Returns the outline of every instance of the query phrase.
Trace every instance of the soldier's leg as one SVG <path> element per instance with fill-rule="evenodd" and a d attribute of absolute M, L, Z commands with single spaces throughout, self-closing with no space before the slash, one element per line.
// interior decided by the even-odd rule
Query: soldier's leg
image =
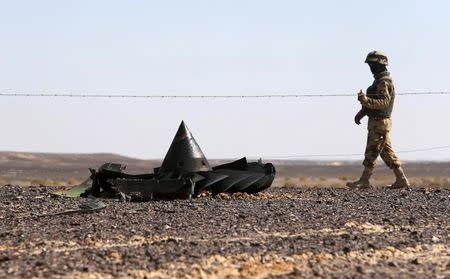
<path fill-rule="evenodd" d="M 396 155 L 391 143 L 390 134 L 388 131 L 385 136 L 386 140 L 383 148 L 380 154 L 381 158 L 390 169 L 393 169 L 401 167 L 401 163 L 397 156 Z"/>
<path fill-rule="evenodd" d="M 367 139 L 367 143 L 365 153 L 365 158 L 363 162 L 363 165 L 368 168 L 374 168 L 376 164 L 376 161 L 382 150 L 384 146 L 385 142 L 385 138 L 384 133 L 380 133 L 380 131 L 378 131 L 374 129 L 375 130 L 369 130 Z"/>
<path fill-rule="evenodd" d="M 371 188 L 370 179 L 374 168 L 376 164 L 376 160 L 380 153 L 384 141 L 382 136 L 380 136 L 378 132 L 374 129 L 370 129 L 368 133 L 365 154 L 365 158 L 363 162 L 364 168 L 363 172 L 359 180 L 347 183 L 346 185 L 352 189 L 359 188 Z"/>
<path fill-rule="evenodd" d="M 386 142 L 384 147 L 381 153 L 381 157 L 388 167 L 392 169 L 395 175 L 396 181 L 388 188 L 393 189 L 409 188 L 410 186 L 409 182 L 405 175 L 400 161 L 396 155 L 391 143 L 389 131 L 386 135 Z"/>

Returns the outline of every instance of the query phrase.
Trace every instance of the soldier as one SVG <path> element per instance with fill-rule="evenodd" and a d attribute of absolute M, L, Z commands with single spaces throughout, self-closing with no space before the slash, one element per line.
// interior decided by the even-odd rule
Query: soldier
<path fill-rule="evenodd" d="M 354 120 L 357 125 L 361 124 L 361 120 L 364 116 L 368 115 L 368 133 L 367 142 L 363 164 L 365 168 L 359 180 L 352 182 L 348 182 L 347 186 L 352 189 L 360 189 L 373 188 L 369 181 L 379 155 L 389 168 L 393 170 L 396 180 L 388 189 L 396 189 L 409 188 L 410 185 L 401 166 L 401 162 L 397 157 L 392 147 L 390 137 L 390 132 L 392 124 L 391 117 L 395 96 L 395 91 L 392 79 L 386 68 L 388 64 L 387 56 L 382 51 L 372 51 L 367 56 L 365 61 L 369 66 L 374 78 L 373 84 L 367 90 L 365 95 L 361 90 L 358 94 L 358 100 L 362 106 L 361 110 L 356 115 Z"/>

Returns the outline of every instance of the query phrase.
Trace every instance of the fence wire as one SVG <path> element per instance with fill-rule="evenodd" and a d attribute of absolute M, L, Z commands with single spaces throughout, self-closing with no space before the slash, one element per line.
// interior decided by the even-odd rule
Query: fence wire
<path fill-rule="evenodd" d="M 0 92 L 0 97 L 34 97 L 57 98 L 94 98 L 117 99 L 272 99 L 295 98 L 324 98 L 347 97 L 356 97 L 356 94 L 340 93 L 319 93 L 315 94 L 311 93 L 283 94 L 271 94 L 249 95 L 147 95 L 111 94 L 107 93 L 101 94 L 75 93 L 66 93 L 62 92 L 56 93 L 28 93 L 6 92 Z M 296 159 L 346 157 L 364 156 L 364 153 L 349 153 L 345 154 L 307 154 L 284 156 L 273 156 L 261 157 L 265 159 Z M 396 93 L 396 95 L 403 96 L 445 95 L 450 95 L 450 91 L 425 91 L 421 92 L 402 92 Z M 397 151 L 397 153 L 412 153 L 439 150 L 450 149 L 450 145 L 445 146 L 439 146 L 417 149 L 410 149 Z M 260 157 L 249 157 L 247 158 L 255 159 Z"/>
<path fill-rule="evenodd" d="M 320 93 L 316 94 L 310 93 L 286 94 L 271 94 L 249 95 L 144 95 L 122 94 L 111 94 L 107 93 L 103 94 L 73 93 L 27 93 L 5 92 L 0 93 L 0 97 L 36 97 L 59 98 L 94 98 L 117 99 L 271 99 L 294 98 L 322 98 L 345 97 L 356 97 L 356 94 L 340 93 Z M 441 95 L 450 95 L 450 91 L 427 91 L 423 92 L 402 92 L 396 93 L 396 95 L 403 96 Z"/>
<path fill-rule="evenodd" d="M 300 155 L 280 156 L 270 156 L 264 157 L 262 158 L 271 159 L 299 159 L 318 158 L 322 157 L 324 158 L 343 157 L 365 156 L 365 153 L 347 153 L 345 154 L 304 154 Z M 396 151 L 396 153 L 413 153 L 424 152 L 440 150 L 450 149 L 450 145 L 445 145 L 447 146 L 438 146 L 416 149 L 408 149 Z M 378 153 L 376 153 L 369 153 L 369 155 L 374 155 Z M 252 158 L 258 158 L 256 157 L 249 157 Z"/>

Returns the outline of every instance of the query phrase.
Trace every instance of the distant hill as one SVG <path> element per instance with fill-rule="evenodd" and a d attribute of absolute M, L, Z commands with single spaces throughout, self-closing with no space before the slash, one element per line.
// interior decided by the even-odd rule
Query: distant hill
<path fill-rule="evenodd" d="M 153 168 L 160 166 L 162 160 L 145 160 L 132 158 L 115 154 L 104 153 L 84 154 L 8 152 L 0 152 L 0 185 L 11 184 L 28 185 L 33 184 L 60 185 L 75 184 L 86 179 L 89 175 L 88 168 L 96 168 L 106 162 L 114 162 L 127 165 L 127 173 L 145 173 L 152 172 Z M 361 161 L 318 161 L 296 160 L 272 160 L 277 170 L 276 185 L 285 185 L 285 180 L 289 179 L 295 183 L 311 184 L 328 182 L 334 185 L 342 185 L 346 180 L 356 178 L 362 170 Z M 440 184 L 450 181 L 450 162 L 406 162 L 405 167 L 407 175 L 423 180 L 422 178 L 432 179 L 439 178 Z M 386 181 L 392 180 L 392 172 L 381 162 L 375 172 L 375 176 L 384 177 Z M 212 166 L 230 161 L 234 159 L 208 159 Z"/>
<path fill-rule="evenodd" d="M 0 169 L 62 169 L 74 169 L 91 167 L 95 168 L 105 162 L 117 162 L 129 165 L 138 170 L 148 170 L 155 166 L 161 161 L 157 160 L 143 160 L 131 158 L 119 155 L 106 153 L 88 154 L 72 154 L 40 153 L 8 152 L 0 152 Z"/>

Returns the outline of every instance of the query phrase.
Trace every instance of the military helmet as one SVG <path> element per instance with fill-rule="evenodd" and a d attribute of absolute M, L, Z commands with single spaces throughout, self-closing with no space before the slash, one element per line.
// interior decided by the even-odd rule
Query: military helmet
<path fill-rule="evenodd" d="M 387 66 L 388 64 L 388 59 L 386 55 L 381 51 L 371 51 L 367 56 L 365 60 L 365 63 L 376 63 Z"/>

